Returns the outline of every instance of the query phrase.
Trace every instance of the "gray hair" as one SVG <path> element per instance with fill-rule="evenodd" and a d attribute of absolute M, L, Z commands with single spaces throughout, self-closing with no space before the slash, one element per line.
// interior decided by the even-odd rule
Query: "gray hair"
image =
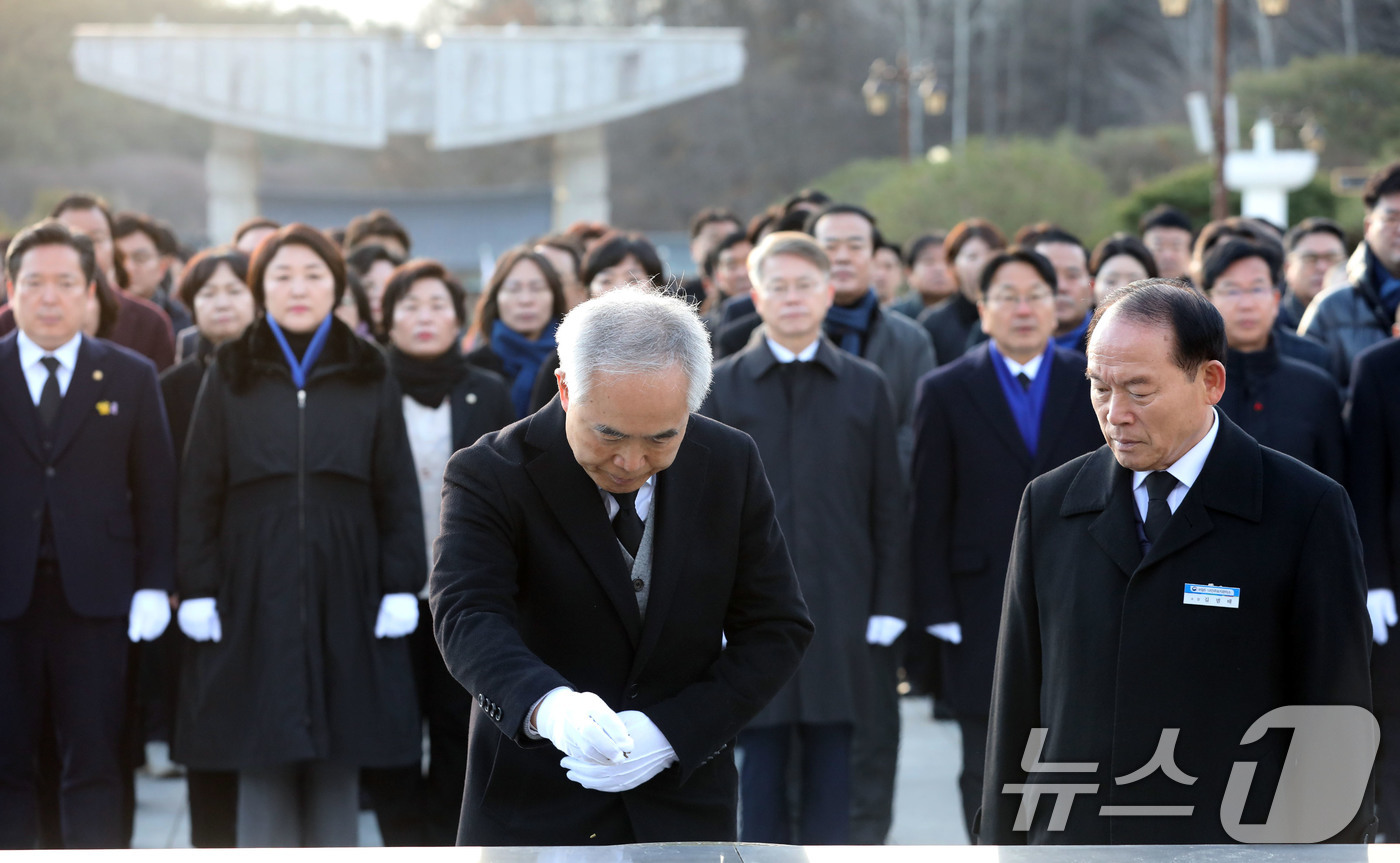
<path fill-rule="evenodd" d="M 556 333 L 559 368 L 564 372 L 572 400 L 584 400 L 595 374 L 650 375 L 679 365 L 688 379 L 687 404 L 689 412 L 698 411 L 709 391 L 712 375 L 709 335 L 692 306 L 677 296 L 631 284 L 585 301 L 567 314 Z"/>
<path fill-rule="evenodd" d="M 811 235 L 797 231 L 777 231 L 769 234 L 751 251 L 747 261 L 751 284 L 762 291 L 762 269 L 770 258 L 780 255 L 794 256 L 806 261 L 821 271 L 824 278 L 829 277 L 831 268 L 830 260 L 824 249 Z"/>

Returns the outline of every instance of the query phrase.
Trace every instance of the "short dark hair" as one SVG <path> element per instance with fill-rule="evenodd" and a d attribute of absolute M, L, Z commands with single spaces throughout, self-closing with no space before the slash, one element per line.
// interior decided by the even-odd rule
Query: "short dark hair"
<path fill-rule="evenodd" d="M 872 252 L 881 239 L 878 229 L 876 217 L 867 210 L 859 205 L 847 203 L 829 203 L 807 217 L 804 227 L 806 233 L 815 236 L 817 224 L 824 218 L 835 215 L 848 214 L 859 216 L 868 222 L 871 228 Z"/>
<path fill-rule="evenodd" d="M 346 256 L 346 263 L 348 267 L 361 277 L 365 276 L 375 263 L 382 261 L 388 262 L 394 269 L 400 266 L 406 261 L 385 247 L 377 243 L 370 243 L 356 248 Z"/>
<path fill-rule="evenodd" d="M 1284 235 L 1283 242 L 1286 252 L 1292 252 L 1301 241 L 1307 236 L 1318 233 L 1326 233 L 1334 236 L 1346 247 L 1347 239 L 1343 228 L 1333 220 L 1322 217 L 1308 217 L 1296 224 Z"/>
<path fill-rule="evenodd" d="M 363 242 L 366 237 L 375 236 L 387 236 L 398 239 L 407 254 L 411 249 L 410 236 L 402 224 L 387 210 L 377 208 L 368 213 L 353 218 L 347 227 L 344 243 L 345 247 L 352 250 Z"/>
<path fill-rule="evenodd" d="M 550 234 L 536 240 L 530 245 L 535 246 L 543 246 L 564 252 L 572 258 L 573 262 L 574 278 L 578 279 L 582 268 L 583 254 L 582 246 L 578 239 L 565 234 Z"/>
<path fill-rule="evenodd" d="M 143 214 L 128 211 L 116 214 L 112 230 L 114 240 L 121 239 L 137 233 L 145 234 L 149 238 L 159 254 L 168 256 L 176 254 L 171 242 L 172 237 L 153 220 Z"/>
<path fill-rule="evenodd" d="M 1145 324 L 1169 329 L 1174 334 L 1173 363 L 1193 381 L 1203 364 L 1210 361 L 1224 362 L 1227 354 L 1227 343 L 1223 318 L 1211 302 L 1201 293 L 1182 280 L 1163 278 L 1153 278 L 1134 282 L 1109 293 L 1098 306 L 1091 320 L 1087 336 L 1089 340 L 1105 315 L 1114 309 L 1127 318 Z"/>
<path fill-rule="evenodd" d="M 745 230 L 737 230 L 728 234 L 715 244 L 713 248 L 707 253 L 706 258 L 702 265 L 705 276 L 712 278 L 718 265 L 720 253 L 740 243 L 749 241 Z"/>
<path fill-rule="evenodd" d="M 730 222 L 742 227 L 745 223 L 735 213 L 728 209 L 713 207 L 706 207 L 695 214 L 689 224 L 689 236 L 692 240 L 696 238 L 706 226 L 710 224 Z"/>
<path fill-rule="evenodd" d="M 973 217 L 959 222 L 947 235 L 944 242 L 945 258 L 951 264 L 964 245 L 972 239 L 980 239 L 993 250 L 1006 249 L 1007 243 L 1004 234 L 992 223 L 985 219 Z"/>
<path fill-rule="evenodd" d="M 1126 232 L 1118 232 L 1101 241 L 1094 249 L 1089 260 L 1089 268 L 1092 275 L 1097 276 L 1104 263 L 1117 256 L 1126 255 L 1135 259 L 1143 266 L 1148 278 L 1157 278 L 1158 271 L 1154 256 L 1139 238 Z"/>
<path fill-rule="evenodd" d="M 284 246 L 299 245 L 308 248 L 326 263 L 332 274 L 334 282 L 334 304 L 338 305 L 346 288 L 346 268 L 345 261 L 338 247 L 322 232 L 304 223 L 292 223 L 279 229 L 261 242 L 251 257 L 247 284 L 258 307 L 264 307 L 264 278 L 266 270 L 272 259 Z"/>
<path fill-rule="evenodd" d="M 774 205 L 751 217 L 745 229 L 748 240 L 756 246 L 766 233 L 776 230 L 775 225 L 786 215 L 781 205 Z"/>
<path fill-rule="evenodd" d="M 1253 242 L 1249 240 L 1232 237 L 1214 246 L 1204 257 L 1201 268 L 1201 289 L 1208 293 L 1212 291 L 1215 284 L 1224 272 L 1239 261 L 1256 257 L 1262 259 L 1268 267 L 1271 284 L 1277 288 L 1279 282 L 1282 265 L 1282 257 L 1278 248 L 1274 244 Z"/>
<path fill-rule="evenodd" d="M 576 240 L 581 247 L 586 247 L 589 242 L 605 236 L 615 230 L 605 222 L 579 220 L 572 223 L 565 229 L 564 234 Z"/>
<path fill-rule="evenodd" d="M 1012 246 L 998 253 L 987 262 L 981 273 L 979 286 L 981 296 L 986 296 L 997 273 L 1003 267 L 1012 263 L 1023 263 L 1032 267 L 1053 292 L 1058 292 L 1057 276 L 1053 266 L 1047 258 L 1032 249 L 1018 246 Z"/>
<path fill-rule="evenodd" d="M 1140 236 L 1154 228 L 1167 228 L 1183 230 L 1194 236 L 1195 231 L 1189 217 L 1180 209 L 1172 205 L 1163 203 L 1155 206 L 1150 209 L 1139 218 L 1138 225 L 1138 232 Z"/>
<path fill-rule="evenodd" d="M 562 284 L 557 272 L 547 258 L 525 246 L 517 246 L 506 251 L 496 262 L 491 276 L 477 304 L 469 333 L 477 344 L 489 344 L 492 330 L 499 317 L 498 295 L 505 282 L 517 264 L 525 260 L 532 261 L 540 268 L 552 295 L 552 306 L 551 319 L 558 320 L 565 314 L 566 304 Z"/>
<path fill-rule="evenodd" d="M 941 250 L 946 240 L 946 233 L 941 231 L 931 231 L 917 236 L 909 245 L 904 258 L 906 266 L 911 269 L 915 266 L 917 260 L 924 250 L 931 246 L 938 246 Z"/>
<path fill-rule="evenodd" d="M 589 286 L 599 273 L 621 262 L 630 255 L 636 258 L 653 285 L 663 285 L 667 282 L 664 266 L 654 245 L 643 234 L 636 232 L 611 231 L 601 237 L 585 257 L 582 268 L 581 281 L 584 286 Z"/>
<path fill-rule="evenodd" d="M 1265 226 L 1253 219 L 1240 216 L 1231 216 L 1223 219 L 1213 220 L 1205 225 L 1196 239 L 1193 249 L 1193 257 L 1199 261 L 1203 261 L 1208 253 L 1216 246 L 1232 238 L 1239 238 L 1263 245 L 1273 246 L 1283 253 L 1279 238 Z"/>
<path fill-rule="evenodd" d="M 353 270 L 347 269 L 346 276 L 346 294 L 350 296 L 355 306 L 360 325 L 367 330 L 373 331 L 373 313 L 367 292 L 360 277 Z M 341 304 L 345 303 L 342 298 Z"/>
<path fill-rule="evenodd" d="M 903 251 L 899 244 L 881 236 L 879 241 L 875 247 L 875 251 L 886 249 L 893 251 L 896 257 L 902 262 L 903 260 Z"/>
<path fill-rule="evenodd" d="M 250 256 L 230 246 L 222 246 L 202 251 L 189 261 L 182 273 L 177 292 L 178 297 L 182 304 L 195 316 L 195 298 L 204 285 L 221 265 L 227 265 L 240 280 L 248 284 Z"/>
<path fill-rule="evenodd" d="M 1034 233 L 1032 241 L 1028 244 L 1032 248 L 1044 244 L 1062 244 L 1077 247 L 1083 254 L 1087 266 L 1089 255 L 1089 251 L 1081 239 L 1077 236 L 1057 226 L 1050 225 Z"/>
<path fill-rule="evenodd" d="M 239 224 L 234 230 L 231 242 L 235 244 L 247 233 L 253 230 L 261 228 L 270 228 L 274 230 L 278 229 L 283 226 L 278 222 L 269 218 L 261 216 L 257 216 L 246 220 Z"/>
<path fill-rule="evenodd" d="M 11 240 L 5 252 L 5 270 L 11 282 L 18 278 L 23 256 L 32 249 L 43 246 L 62 245 L 73 249 L 78 255 L 85 286 L 95 282 L 96 262 L 93 244 L 86 236 L 73 232 L 54 218 L 48 218 L 23 229 Z"/>
<path fill-rule="evenodd" d="M 787 198 L 781 206 L 784 213 L 790 213 L 794 208 L 804 204 L 808 204 L 823 207 L 833 202 L 831 197 L 822 191 L 811 188 L 805 188 Z"/>
<path fill-rule="evenodd" d="M 88 210 L 95 209 L 100 211 L 106 220 L 111 233 L 115 238 L 115 218 L 109 204 L 99 196 L 80 193 L 66 195 L 51 211 L 50 218 L 59 219 L 63 213 L 73 210 Z"/>
<path fill-rule="evenodd" d="M 1363 189 L 1363 203 L 1367 211 L 1375 207 L 1381 197 L 1400 192 L 1400 160 L 1392 162 L 1378 170 L 1369 177 Z"/>
<path fill-rule="evenodd" d="M 1047 220 L 1037 222 L 1021 226 L 1014 234 L 1010 244 L 1025 247 L 1032 247 L 1040 241 L 1040 235 L 1052 231 L 1064 231 L 1059 225 Z"/>
<path fill-rule="evenodd" d="M 396 268 L 386 285 L 381 301 L 383 328 L 386 333 L 391 328 L 395 307 L 409 292 L 416 282 L 426 279 L 438 279 L 446 286 L 460 329 L 466 325 L 466 290 L 441 262 L 431 259 L 421 258 L 408 261 Z"/>

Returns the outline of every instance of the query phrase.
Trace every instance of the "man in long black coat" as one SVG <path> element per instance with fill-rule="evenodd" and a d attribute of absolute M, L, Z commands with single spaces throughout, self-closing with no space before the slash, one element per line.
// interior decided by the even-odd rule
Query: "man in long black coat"
<path fill-rule="evenodd" d="M 717 365 L 712 392 L 703 412 L 752 436 L 759 447 L 777 502 L 777 511 L 817 632 L 796 676 L 742 733 L 743 841 L 790 843 L 786 764 L 795 739 L 802 754 L 802 800 L 799 808 L 800 844 L 849 844 L 852 776 L 871 767 L 859 759 L 852 765 L 852 737 L 862 706 L 885 680 L 872 677 L 867 644 L 891 645 L 903 629 L 908 611 L 907 535 L 903 529 L 904 481 L 897 452 L 894 412 L 885 378 L 877 367 L 836 347 L 821 331 L 834 292 L 829 281 L 830 260 L 820 246 L 804 233 L 777 231 L 751 253 L 755 302 L 764 321 L 761 340 Z"/>
<path fill-rule="evenodd" d="M 963 767 L 959 782 L 968 834 L 980 802 L 992 678 L 1007 562 L 1021 496 L 1031 479 L 1103 444 L 1089 398 L 1082 354 L 1050 345 L 1056 325 L 1056 272 L 1048 260 L 1031 251 L 998 254 L 982 272 L 981 325 L 992 339 L 922 378 L 915 417 L 911 565 L 918 618 L 933 635 L 955 642 L 940 647 L 947 698 L 962 730 Z M 1034 425 L 1037 434 L 1028 439 L 1017 421 L 1021 416 Z M 1022 372 L 1028 377 L 1025 389 L 1016 378 Z"/>
<path fill-rule="evenodd" d="M 735 840 L 737 780 L 731 742 L 795 671 L 812 633 L 756 447 L 749 437 L 689 411 L 699 408 L 710 381 L 710 349 L 702 323 L 680 300 L 626 287 L 578 306 L 560 326 L 559 399 L 533 415 L 457 453 L 446 467 L 442 523 L 429 590 L 436 636 L 450 671 L 475 696 L 459 844 L 475 845 L 584 845 L 638 842 Z"/>
<path fill-rule="evenodd" d="M 1008 575 L 994 685 L 980 840 L 987 843 L 1160 844 L 1244 841 L 1363 841 L 1373 833 L 1373 799 L 1368 778 L 1376 744 L 1368 668 L 1369 630 L 1359 538 L 1346 493 L 1338 484 L 1296 461 L 1260 446 L 1214 407 L 1226 385 L 1224 322 L 1205 298 L 1175 281 L 1146 279 L 1112 293 L 1096 313 L 1087 353 L 1091 395 L 1108 444 L 1031 482 L 1021 505 Z M 1320 774 L 1288 777 L 1284 762 L 1309 763 L 1319 738 L 1270 712 L 1295 705 L 1351 705 L 1322 711 L 1332 725 L 1320 763 L 1343 768 L 1344 782 L 1326 781 Z M 1271 723 L 1300 728 L 1298 734 L 1258 734 Z M 1258 768 L 1240 785 L 1231 779 L 1241 762 Z M 1035 803 L 1029 822 L 1018 824 L 1018 811 Z M 1032 801 L 1037 785 L 1056 799 Z"/>
<path fill-rule="evenodd" d="M 143 356 L 81 334 L 84 306 L 95 290 L 95 257 L 91 243 L 50 220 L 24 230 L 11 242 L 6 263 L 18 332 L 0 339 L 0 658 L 0 848 L 33 849 L 39 837 L 35 763 L 47 704 L 63 756 L 60 801 L 65 848 L 125 846 L 120 756 L 126 696 L 128 640 L 157 638 L 170 620 L 168 592 L 174 588 L 174 459 L 154 367 Z"/>

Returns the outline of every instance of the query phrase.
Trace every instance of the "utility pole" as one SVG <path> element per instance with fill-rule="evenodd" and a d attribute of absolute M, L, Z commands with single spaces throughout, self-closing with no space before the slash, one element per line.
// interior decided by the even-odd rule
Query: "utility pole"
<path fill-rule="evenodd" d="M 1345 50 L 1346 57 L 1355 57 L 1358 52 L 1358 43 L 1356 25 L 1355 5 L 1354 0 L 1341 0 Z"/>
<path fill-rule="evenodd" d="M 904 113 L 909 118 L 906 142 L 906 158 L 917 158 L 924 152 L 923 139 L 923 110 L 916 88 L 908 85 L 907 74 L 904 90 Z M 906 42 L 905 55 L 907 63 L 912 63 L 915 58 L 921 56 L 920 46 L 918 0 L 905 0 L 904 5 Z"/>
<path fill-rule="evenodd" d="M 953 111 L 951 137 L 954 150 L 961 149 L 966 143 L 968 128 L 969 76 L 971 31 L 970 14 L 970 0 L 954 0 L 954 58 Z"/>
<path fill-rule="evenodd" d="M 1212 104 L 1212 121 L 1214 141 L 1214 173 L 1212 187 L 1212 220 L 1224 219 L 1229 215 L 1227 190 L 1224 181 L 1224 165 L 1226 156 L 1225 105 L 1228 83 L 1229 5 L 1227 0 L 1215 0 L 1214 81 Z"/>

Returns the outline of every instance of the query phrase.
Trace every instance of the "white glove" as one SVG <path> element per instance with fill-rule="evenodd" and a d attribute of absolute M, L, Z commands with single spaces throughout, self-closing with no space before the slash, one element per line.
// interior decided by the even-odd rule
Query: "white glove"
<path fill-rule="evenodd" d="M 662 732 L 645 714 L 639 711 L 623 711 L 617 715 L 630 733 L 635 744 L 630 754 L 618 764 L 598 764 L 566 756 L 560 763 L 566 770 L 567 778 L 589 789 L 612 793 L 630 790 L 643 784 L 677 761 L 677 756 Z"/>
<path fill-rule="evenodd" d="M 142 589 L 135 592 L 130 606 L 128 635 L 131 642 L 154 641 L 164 632 L 171 619 L 171 613 L 169 595 L 164 591 L 152 589 Z"/>
<path fill-rule="evenodd" d="M 902 634 L 907 625 L 904 620 L 890 616 L 874 615 L 869 618 L 867 627 L 866 640 L 868 644 L 889 647 Z"/>
<path fill-rule="evenodd" d="M 559 687 L 547 694 L 537 707 L 535 724 L 540 736 L 550 740 L 565 756 L 596 764 L 610 764 L 623 761 L 636 745 L 627 727 L 615 712 L 596 694 Z"/>
<path fill-rule="evenodd" d="M 1393 591 L 1389 589 L 1368 590 L 1367 599 L 1367 609 L 1370 616 L 1373 632 L 1373 638 L 1376 644 L 1385 645 L 1388 640 L 1388 627 L 1396 625 L 1398 621 L 1396 601 Z"/>
<path fill-rule="evenodd" d="M 386 594 L 382 597 L 375 626 L 374 633 L 376 638 L 396 638 L 408 635 L 416 629 L 419 619 L 419 602 L 416 595 L 409 593 Z"/>
<path fill-rule="evenodd" d="M 939 639 L 952 644 L 960 644 L 962 640 L 962 636 L 960 624 L 956 622 L 942 623 L 928 626 L 926 630 L 929 634 Z"/>
<path fill-rule="evenodd" d="M 189 638 L 195 641 L 207 641 L 218 642 L 221 638 L 220 620 L 216 607 L 216 600 L 212 597 L 183 600 L 178 609 L 177 619 L 180 630 Z"/>

